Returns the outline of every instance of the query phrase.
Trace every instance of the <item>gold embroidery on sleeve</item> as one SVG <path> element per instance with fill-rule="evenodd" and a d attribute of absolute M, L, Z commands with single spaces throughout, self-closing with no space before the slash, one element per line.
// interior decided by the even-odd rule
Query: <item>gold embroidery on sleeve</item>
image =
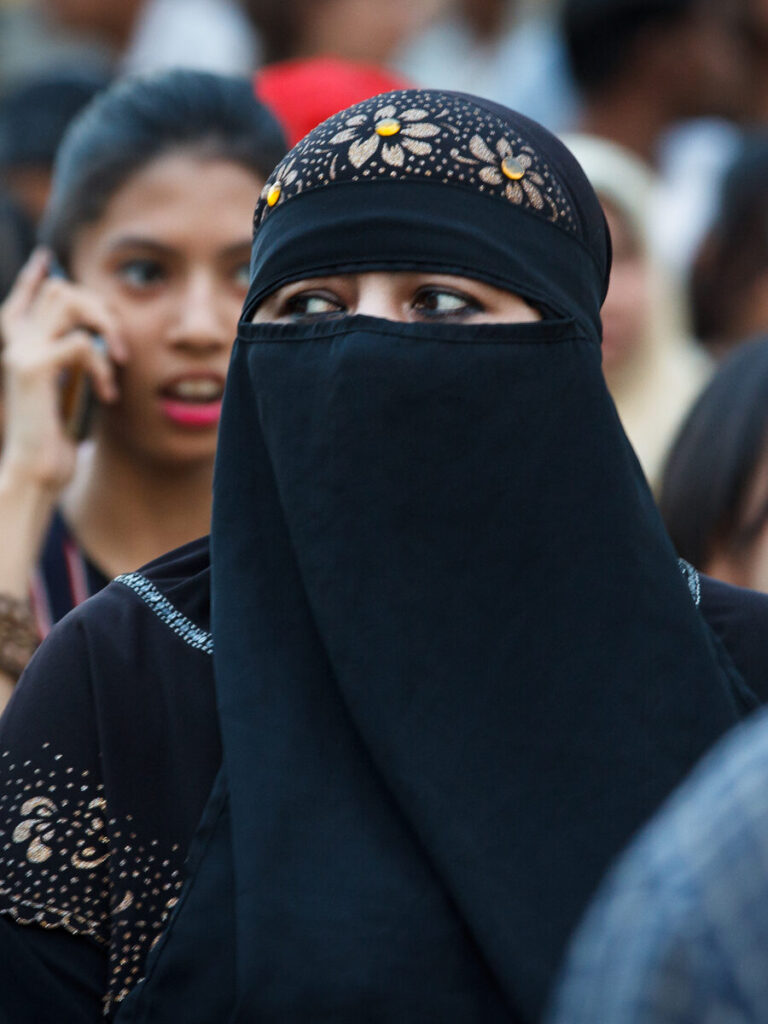
<path fill-rule="evenodd" d="M 105 1011 L 123 999 L 142 977 L 147 952 L 161 933 L 182 888 L 182 851 L 177 843 L 165 849 L 157 838 L 146 840 L 139 836 L 130 814 L 121 819 L 110 816 L 103 785 L 88 772 L 69 765 L 45 743 L 40 761 L 15 761 L 9 752 L 0 753 L 0 911 L 22 925 L 34 924 L 46 928 L 59 928 L 87 937 L 109 950 L 110 966 L 109 992 L 105 996 Z"/>

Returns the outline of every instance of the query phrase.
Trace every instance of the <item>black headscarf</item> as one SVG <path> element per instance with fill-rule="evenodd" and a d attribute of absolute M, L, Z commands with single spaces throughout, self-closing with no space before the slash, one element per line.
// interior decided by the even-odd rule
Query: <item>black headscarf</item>
<path fill-rule="evenodd" d="M 228 379 L 216 474 L 212 540 L 212 620 L 224 767 L 190 858 L 190 881 L 143 985 L 126 1004 L 126 1021 L 490 1023 L 537 1018 L 569 932 L 610 858 L 740 710 L 727 666 L 696 609 L 602 380 L 598 309 L 609 277 L 609 241 L 598 202 L 577 164 L 560 142 L 525 118 L 470 97 L 407 90 L 345 110 L 312 132 L 274 171 L 257 210 L 251 288 Z M 464 274 L 518 293 L 545 311 L 539 323 L 470 326 L 403 324 L 358 315 L 287 324 L 250 324 L 258 300 L 286 282 L 319 273 L 414 268 Z"/>

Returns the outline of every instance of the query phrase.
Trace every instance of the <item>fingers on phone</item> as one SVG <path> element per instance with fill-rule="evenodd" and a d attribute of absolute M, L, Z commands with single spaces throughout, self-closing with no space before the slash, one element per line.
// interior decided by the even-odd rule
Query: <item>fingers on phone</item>
<path fill-rule="evenodd" d="M 81 368 L 90 378 L 97 396 L 101 401 L 109 403 L 117 399 L 118 391 L 113 367 L 104 349 L 96 343 L 92 332 L 82 329 L 74 329 L 58 341 L 55 350 L 55 364 L 60 369 Z"/>
<path fill-rule="evenodd" d="M 90 372 L 94 383 L 94 389 L 100 400 L 108 403 L 116 401 L 119 395 L 114 366 L 105 343 L 101 345 L 94 342 L 94 338 L 91 336 Z"/>
<path fill-rule="evenodd" d="M 20 306 L 16 311 L 17 315 L 27 317 L 27 326 L 23 332 L 26 348 L 32 336 L 38 339 L 38 343 L 46 345 L 53 341 L 57 344 L 74 331 L 82 329 L 103 336 L 113 359 L 120 364 L 125 361 L 126 351 L 113 315 L 100 296 L 63 278 L 50 276 L 39 282 L 30 275 L 28 296 L 34 292 L 34 297 L 24 311 Z"/>
<path fill-rule="evenodd" d="M 117 326 L 115 318 L 101 297 L 88 290 L 70 284 L 69 300 L 73 304 L 67 308 L 72 328 L 85 328 L 103 338 L 110 356 L 116 363 L 124 363 L 127 357 L 127 351 Z"/>
<path fill-rule="evenodd" d="M 127 358 L 127 349 L 122 339 L 114 316 L 102 298 L 88 289 L 75 284 L 61 276 L 50 276 L 52 253 L 44 247 L 37 247 L 21 270 L 11 291 L 0 311 L 0 325 L 6 345 L 12 346 L 16 337 L 27 352 L 31 345 L 46 345 L 53 341 L 57 343 L 74 330 L 85 329 L 104 338 L 111 357 L 117 363 L 124 363 Z"/>

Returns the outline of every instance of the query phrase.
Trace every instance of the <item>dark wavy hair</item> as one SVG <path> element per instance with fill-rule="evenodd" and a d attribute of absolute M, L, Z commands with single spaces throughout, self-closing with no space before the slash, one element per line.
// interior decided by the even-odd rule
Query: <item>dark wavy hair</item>
<path fill-rule="evenodd" d="M 723 347 L 741 340 L 737 327 L 744 301 L 755 281 L 768 269 L 768 134 L 763 131 L 745 137 L 738 153 L 723 179 L 715 219 L 695 258 L 690 281 L 690 294 L 695 334 L 703 343 Z M 752 330 L 762 329 L 763 325 L 753 324 Z"/>
<path fill-rule="evenodd" d="M 266 106 L 256 99 L 249 81 L 196 71 L 176 69 L 157 74 L 123 79 L 95 98 L 69 126 L 55 161 L 51 198 L 41 228 L 41 238 L 53 251 L 66 270 L 77 229 L 99 219 L 112 195 L 135 173 L 156 158 L 176 149 L 188 149 L 239 163 L 265 179 L 287 150 L 280 124 Z"/>
<path fill-rule="evenodd" d="M 323 0 L 241 0 L 241 5 L 257 29 L 263 50 L 264 63 L 269 63 L 286 60 L 296 56 L 296 46 L 300 33 L 299 29 L 305 10 L 309 3 L 319 3 Z"/>
<path fill-rule="evenodd" d="M 4 301 L 14 282 L 19 271 L 30 254 L 35 244 L 35 227 L 28 215 L 10 195 L 0 185 L 0 302 Z"/>
<path fill-rule="evenodd" d="M 688 414 L 672 446 L 664 468 L 659 505 L 668 530 L 679 554 L 700 569 L 705 568 L 717 546 L 737 555 L 747 550 L 768 520 L 768 504 L 746 521 L 745 506 L 751 485 L 768 449 L 768 336 L 761 336 L 742 344 L 725 360 Z"/>

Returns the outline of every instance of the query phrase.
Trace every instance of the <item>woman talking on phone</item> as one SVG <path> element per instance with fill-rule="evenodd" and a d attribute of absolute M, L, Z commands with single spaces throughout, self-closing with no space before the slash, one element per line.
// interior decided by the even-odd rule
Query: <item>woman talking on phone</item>
<path fill-rule="evenodd" d="M 116 575 L 208 531 L 214 453 L 221 398 L 234 329 L 247 286 L 252 208 L 266 177 L 285 149 L 279 126 L 267 109 L 253 98 L 249 83 L 195 72 L 175 71 L 117 84 L 89 107 L 66 136 L 57 162 L 51 200 L 43 226 L 44 247 L 36 251 L 20 275 L 0 314 L 3 343 L 6 426 L 0 473 L 0 679 L 7 694 L 41 636 L 64 614 Z M 90 443 L 77 445 L 87 430 Z"/>

